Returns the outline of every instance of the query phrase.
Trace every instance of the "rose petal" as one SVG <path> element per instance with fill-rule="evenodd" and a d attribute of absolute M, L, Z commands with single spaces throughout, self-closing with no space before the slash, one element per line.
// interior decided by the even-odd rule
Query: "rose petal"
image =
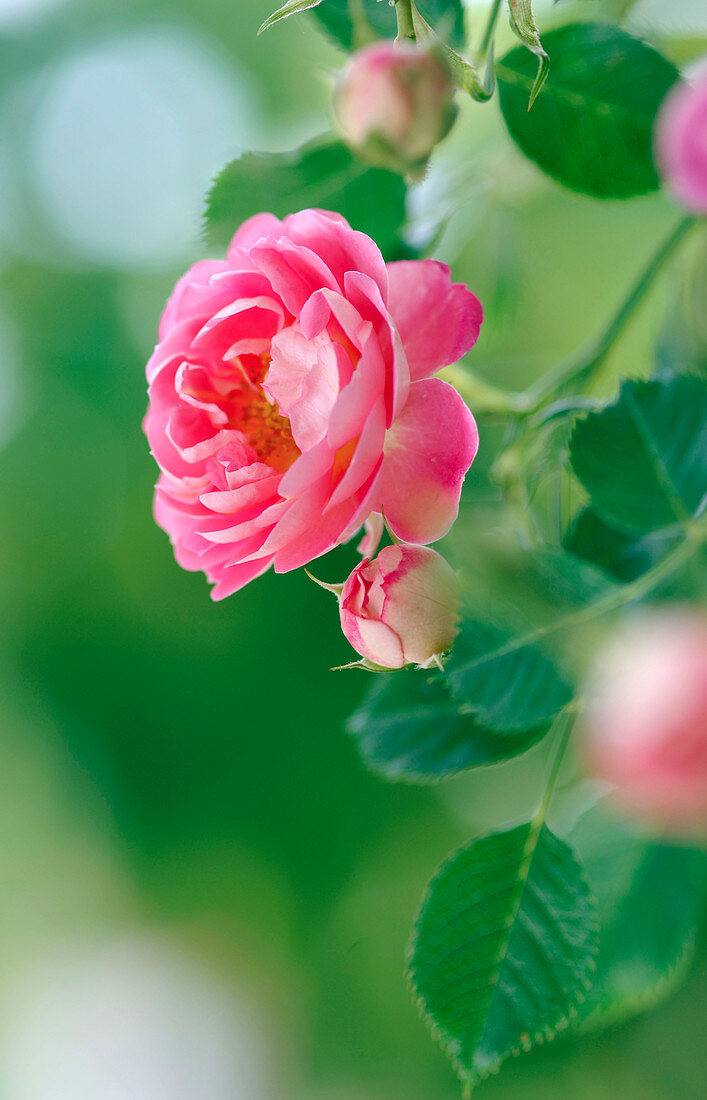
<path fill-rule="evenodd" d="M 381 502 L 384 515 L 396 536 L 407 542 L 426 544 L 435 541 L 447 533 L 457 515 L 462 482 L 478 448 L 478 434 L 474 418 L 457 392 L 448 384 L 437 378 L 412 383 L 406 407 L 387 434 L 381 477 Z"/>
<path fill-rule="evenodd" d="M 427 377 L 444 366 L 457 362 L 477 341 L 483 317 L 482 304 L 464 284 L 452 283 L 448 266 L 433 260 L 426 259 L 421 261 L 399 261 L 388 264 L 389 285 L 388 306 L 405 348 L 412 381 Z"/>

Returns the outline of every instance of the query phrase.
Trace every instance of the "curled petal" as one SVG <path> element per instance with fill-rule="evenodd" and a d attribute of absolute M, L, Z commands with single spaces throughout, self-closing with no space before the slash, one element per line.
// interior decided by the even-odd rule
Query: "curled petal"
<path fill-rule="evenodd" d="M 426 258 L 422 261 L 400 261 L 388 264 L 389 284 L 388 306 L 405 348 L 412 380 L 418 380 L 427 377 L 444 366 L 457 362 L 477 341 L 483 317 L 482 304 L 465 285 L 451 282 L 449 266 Z"/>
<path fill-rule="evenodd" d="M 261 213 L 246 220 L 235 233 L 229 246 L 228 255 L 228 260 L 231 261 L 234 253 L 238 255 L 247 251 L 262 238 L 277 235 L 281 230 L 282 222 L 271 213 Z"/>
<path fill-rule="evenodd" d="M 309 298 L 315 291 L 325 288 L 334 291 L 338 290 L 336 280 L 324 262 L 315 252 L 303 246 L 298 246 L 286 239 L 267 239 L 253 247 L 250 254 L 257 266 L 268 277 L 273 289 L 293 315 L 298 315 Z"/>
<path fill-rule="evenodd" d="M 161 342 L 179 322 L 207 310 L 210 312 L 213 307 L 215 291 L 214 276 L 226 271 L 228 266 L 225 261 L 204 260 L 195 263 L 177 283 L 166 305 L 160 322 L 158 335 Z"/>
<path fill-rule="evenodd" d="M 371 512 L 364 524 L 364 535 L 357 547 L 357 551 L 365 558 L 373 557 L 376 552 L 384 531 L 384 524 L 382 515 L 377 512 Z"/>
<path fill-rule="evenodd" d="M 445 535 L 457 516 L 460 495 L 464 477 L 478 449 L 478 432 L 472 415 L 455 389 L 438 378 L 412 383 L 407 403 L 400 416 L 387 434 L 382 471 L 381 501 L 384 514 L 395 535 L 407 542 L 425 544 L 433 542 Z"/>
<path fill-rule="evenodd" d="M 343 291 L 345 275 L 349 272 L 362 272 L 375 281 L 381 295 L 387 296 L 388 278 L 385 262 L 375 242 L 366 234 L 353 230 L 342 217 L 334 219 L 329 215 L 318 210 L 305 210 L 287 217 L 282 226 L 293 241 L 315 251 L 324 261 L 337 282 L 338 289 Z"/>

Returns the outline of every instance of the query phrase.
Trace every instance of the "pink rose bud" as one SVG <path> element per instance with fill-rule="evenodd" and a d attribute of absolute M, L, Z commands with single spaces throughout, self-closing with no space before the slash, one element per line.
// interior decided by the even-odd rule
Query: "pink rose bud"
<path fill-rule="evenodd" d="M 344 138 L 349 145 L 368 161 L 379 166 L 420 175 L 434 146 L 449 132 L 456 112 L 453 101 L 454 87 L 446 64 L 438 55 L 408 44 L 397 44 L 392 41 L 379 41 L 355 53 L 344 71 L 335 93 L 334 110 Z"/>
<path fill-rule="evenodd" d="M 584 729 L 586 756 L 593 774 L 615 785 L 615 799 L 628 811 L 656 825 L 685 834 L 707 833 L 707 616 L 683 607 L 652 613 L 627 625 L 606 648 L 595 672 Z"/>
<path fill-rule="evenodd" d="M 668 95 L 658 117 L 656 127 L 656 150 L 659 167 L 665 183 L 678 202 L 695 214 L 707 214 L 707 67 L 703 67 L 693 84 L 679 83 Z"/>
<path fill-rule="evenodd" d="M 343 632 L 360 655 L 375 665 L 396 670 L 410 663 L 429 668 L 439 655 L 450 648 L 458 631 L 460 588 L 456 575 L 444 558 L 431 548 L 416 545 L 396 544 L 387 546 L 372 560 L 364 560 L 351 574 L 345 583 L 340 598 L 340 613 Z"/>

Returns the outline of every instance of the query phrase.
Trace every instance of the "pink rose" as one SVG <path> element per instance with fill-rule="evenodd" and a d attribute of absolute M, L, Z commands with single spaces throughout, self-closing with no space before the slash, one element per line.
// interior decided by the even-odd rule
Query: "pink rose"
<path fill-rule="evenodd" d="M 455 390 L 430 374 L 460 358 L 477 340 L 482 314 L 480 303 L 464 285 L 451 283 L 448 267 L 430 260 L 385 264 L 375 243 L 336 214 L 308 209 L 280 221 L 270 214 L 257 215 L 237 230 L 224 261 L 200 261 L 178 282 L 161 320 L 158 344 L 148 364 L 149 404 L 144 427 L 161 472 L 155 492 L 155 518 L 171 537 L 178 563 L 188 570 L 203 570 L 214 585 L 213 598 L 228 596 L 273 565 L 278 573 L 298 568 L 351 537 L 371 515 L 384 509 L 389 525 L 401 539 L 427 544 L 443 536 L 456 517 L 463 478 L 477 451 L 478 435 L 473 417 Z"/>
<path fill-rule="evenodd" d="M 658 117 L 656 127 L 656 145 L 657 157 L 661 173 L 668 187 L 678 201 L 687 209 L 698 215 L 707 214 L 707 68 L 703 68 L 693 84 L 679 83 L 668 95 Z"/>
<path fill-rule="evenodd" d="M 343 633 L 361 656 L 376 665 L 395 670 L 411 663 L 427 667 L 446 650 L 450 648 L 458 631 L 460 588 L 456 575 L 444 558 L 429 547 L 397 544 L 384 547 L 373 561 L 365 560 L 350 574 L 340 595 L 340 614 Z"/>
<path fill-rule="evenodd" d="M 688 833 L 707 829 L 707 617 L 685 608 L 655 611 L 627 625 L 603 651 L 592 685 L 584 728 L 585 752 L 593 773 L 615 785 L 615 798 L 629 811 L 657 825 Z"/>
<path fill-rule="evenodd" d="M 378 41 L 358 51 L 352 56 L 337 85 L 334 101 L 334 111 L 346 142 L 369 161 L 394 170 L 420 172 L 434 147 L 450 129 L 456 112 L 453 102 L 454 88 L 447 66 L 439 56 L 409 44 L 399 44 L 392 41 Z"/>

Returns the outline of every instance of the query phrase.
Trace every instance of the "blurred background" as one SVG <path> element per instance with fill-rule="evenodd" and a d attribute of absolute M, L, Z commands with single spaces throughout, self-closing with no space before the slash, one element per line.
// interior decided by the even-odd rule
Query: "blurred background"
<path fill-rule="evenodd" d="M 300 574 L 264 577 L 224 603 L 212 604 L 203 576 L 182 573 L 150 515 L 155 469 L 139 427 L 145 406 L 144 364 L 154 344 L 157 319 L 174 280 L 201 253 L 202 198 L 214 173 L 241 149 L 285 150 L 328 128 L 328 75 L 343 60 L 304 16 L 254 37 L 273 0 L 0 0 L 0 1098 L 7 1100 L 451 1100 L 459 1094 L 452 1071 L 419 1019 L 403 978 L 405 944 L 421 891 L 441 858 L 480 827 L 518 817 L 538 797 L 544 766 L 543 745 L 512 764 L 427 789 L 386 784 L 367 773 L 343 724 L 366 687 L 364 675 L 327 671 L 350 658 L 331 599 Z M 468 105 L 429 178 L 411 197 L 411 237 L 423 237 L 439 211 L 453 215 L 434 252 L 483 299 L 487 320 L 473 359 L 480 374 L 521 387 L 596 331 L 678 213 L 663 196 L 603 205 L 568 193 L 542 178 L 509 144 L 496 105 Z M 705 935 L 691 977 L 671 1002 L 627 1026 L 524 1056 L 478 1090 L 481 1097 L 580 1100 L 688 1100 L 704 1096 Z M 676 275 L 692 263 L 688 249 L 662 280 L 610 362 L 614 373 L 648 374 L 664 314 L 685 290 Z M 486 476 L 498 436 L 488 428 L 448 554 L 472 574 L 481 534 L 493 523 L 494 493 Z M 633 7 L 633 26 L 659 32 L 679 56 L 683 31 L 699 27 L 701 2 L 648 0 Z M 354 551 L 343 547 L 320 570 L 332 580 L 349 572 Z"/>

